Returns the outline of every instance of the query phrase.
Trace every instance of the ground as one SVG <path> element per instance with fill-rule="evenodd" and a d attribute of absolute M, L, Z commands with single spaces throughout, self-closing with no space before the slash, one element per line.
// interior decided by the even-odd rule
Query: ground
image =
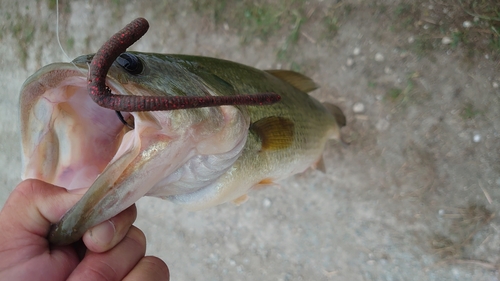
<path fill-rule="evenodd" d="M 19 181 L 21 172 L 18 100 L 19 91 L 24 80 L 42 66 L 57 61 L 67 61 L 82 54 L 95 52 L 106 39 L 136 17 L 146 17 L 151 25 L 150 32 L 131 49 L 150 52 L 196 54 L 228 59 L 263 69 L 284 68 L 299 71 L 313 78 L 322 87 L 311 94 L 316 98 L 339 105 L 347 116 L 348 124 L 342 133 L 350 145 L 346 147 L 334 142 L 327 144 L 324 155 L 326 173 L 310 170 L 281 182 L 281 188 L 268 188 L 252 192 L 248 201 L 239 207 L 229 203 L 200 212 L 191 212 L 161 199 L 143 198 L 138 202 L 139 216 L 136 225 L 145 231 L 148 241 L 148 253 L 162 257 L 169 266 L 173 280 L 498 280 L 500 237 L 499 203 L 500 195 L 500 126 L 499 25 L 500 5 L 497 1 L 379 0 L 312 1 L 284 0 L 252 1 L 91 1 L 60 1 L 60 41 L 69 58 L 59 48 L 56 33 L 56 1 L 1 1 L 0 58 L 2 91 L 0 126 L 0 176 L 3 186 L 0 195 L 0 205 Z"/>

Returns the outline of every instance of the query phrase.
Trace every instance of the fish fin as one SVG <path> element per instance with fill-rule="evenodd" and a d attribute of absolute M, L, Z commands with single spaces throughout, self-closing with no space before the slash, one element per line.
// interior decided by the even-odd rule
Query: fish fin
<path fill-rule="evenodd" d="M 294 123 L 290 119 L 282 117 L 272 116 L 263 118 L 255 122 L 250 125 L 250 130 L 254 132 L 260 138 L 261 142 L 261 151 L 266 150 L 277 150 L 286 148 L 293 144 L 294 136 Z"/>
<path fill-rule="evenodd" d="M 336 121 L 339 126 L 339 128 L 346 126 L 346 118 L 341 109 L 337 106 L 333 104 L 324 102 L 323 104 L 327 110 L 328 111 L 333 115 Z M 346 147 L 350 145 L 350 143 L 345 141 L 342 137 L 340 133 L 340 128 L 337 133 L 336 139 L 340 140 L 340 141 L 344 147 Z"/>
<path fill-rule="evenodd" d="M 237 198 L 232 201 L 234 204 L 238 206 L 246 202 L 248 199 L 249 198 L 247 194 L 245 194 Z"/>
<path fill-rule="evenodd" d="M 341 109 L 337 106 L 333 104 L 324 102 L 323 104 L 328 111 L 333 115 L 339 127 L 344 127 L 346 124 L 346 118 Z"/>
<path fill-rule="evenodd" d="M 312 91 L 318 88 L 318 85 L 310 78 L 302 74 L 293 71 L 285 70 L 264 70 L 274 76 L 290 84 L 301 91 L 307 93 Z"/>
<path fill-rule="evenodd" d="M 312 165 L 312 168 L 326 174 L 326 169 L 324 161 L 324 159 L 321 155 L 320 157 L 317 161 L 317 162 Z"/>
<path fill-rule="evenodd" d="M 251 188 L 255 190 L 270 187 L 275 187 L 279 188 L 281 187 L 278 183 L 274 182 L 274 180 L 270 178 L 265 178 Z"/>

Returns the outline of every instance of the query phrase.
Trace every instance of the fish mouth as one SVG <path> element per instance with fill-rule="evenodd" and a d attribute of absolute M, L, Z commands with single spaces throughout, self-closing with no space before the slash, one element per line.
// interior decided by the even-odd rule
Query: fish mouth
<path fill-rule="evenodd" d="M 57 63 L 44 67 L 27 80 L 21 90 L 20 109 L 24 172 L 22 179 L 35 178 L 63 187 L 73 192 L 85 193 L 79 202 L 68 211 L 57 224 L 53 225 L 48 237 L 50 244 L 67 245 L 79 240 L 87 229 L 120 213 L 148 193 L 165 198 L 183 193 L 195 192 L 204 187 L 199 186 L 182 190 L 169 190 L 167 178 L 191 159 L 204 153 L 226 155 L 224 167 L 219 171 L 219 175 L 227 170 L 240 155 L 246 140 L 249 122 L 235 107 L 229 106 L 175 111 L 122 113 L 125 120 L 133 120 L 134 130 L 123 124 L 113 110 L 101 107 L 92 101 L 87 90 L 87 65 Z M 125 83 L 108 74 L 106 84 L 114 94 L 127 95 L 149 95 L 138 85 Z M 159 182 L 164 187 L 156 187 Z M 207 150 L 201 154 L 201 148 Z M 217 146 L 209 145 L 216 142 Z"/>
<path fill-rule="evenodd" d="M 87 69 L 78 65 L 63 63 L 57 63 L 46 66 L 30 77 L 23 85 L 20 97 L 20 113 L 22 132 L 23 164 L 24 170 L 22 178 L 37 178 L 65 188 L 71 190 L 87 189 L 110 161 L 116 153 L 126 132 L 116 115 L 113 111 L 99 106 L 88 98 L 86 75 Z M 107 80 L 107 85 L 112 91 L 123 94 L 127 94 L 126 89 L 110 76 Z M 128 119 L 132 115 L 125 113 L 124 118 Z M 85 138 L 74 139 L 75 136 L 85 136 Z"/>
<path fill-rule="evenodd" d="M 137 158 L 141 151 L 141 139 L 136 136 L 146 128 L 136 125 L 137 131 L 130 130 L 118 119 L 114 111 L 99 106 L 90 99 L 87 92 L 86 68 L 68 64 L 52 64 L 42 69 L 27 80 L 21 92 L 21 113 L 24 172 L 22 178 L 36 178 L 78 193 L 89 192 L 84 194 L 82 198 L 51 230 L 49 240 L 57 244 L 69 244 L 79 239 L 85 230 L 104 218 L 122 210 L 116 206 L 131 205 L 148 190 L 137 190 L 122 194 L 112 190 L 133 160 Z M 127 90 L 112 77 L 107 77 L 107 85 L 114 93 L 129 94 Z M 131 119 L 132 114 L 124 112 L 124 120 Z M 156 126 L 154 119 L 152 124 L 145 124 Z"/>

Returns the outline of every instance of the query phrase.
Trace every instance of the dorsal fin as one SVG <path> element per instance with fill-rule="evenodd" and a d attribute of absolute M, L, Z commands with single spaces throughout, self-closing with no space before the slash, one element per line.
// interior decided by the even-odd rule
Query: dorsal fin
<path fill-rule="evenodd" d="M 257 134 L 260 139 L 262 144 L 261 151 L 268 150 L 274 150 L 283 149 L 289 147 L 293 143 L 294 137 L 294 124 L 292 120 L 282 117 L 273 116 L 269 117 L 263 118 L 255 122 L 250 125 L 250 130 Z"/>
<path fill-rule="evenodd" d="M 329 112 L 333 115 L 339 127 L 344 127 L 346 124 L 346 118 L 342 111 L 339 107 L 335 105 L 330 103 L 324 102 L 323 104 L 328 111 Z"/>
<path fill-rule="evenodd" d="M 306 76 L 302 74 L 293 71 L 285 70 L 264 70 L 274 76 L 290 84 L 301 91 L 307 93 L 312 91 L 318 88 L 317 84 L 313 80 Z"/>

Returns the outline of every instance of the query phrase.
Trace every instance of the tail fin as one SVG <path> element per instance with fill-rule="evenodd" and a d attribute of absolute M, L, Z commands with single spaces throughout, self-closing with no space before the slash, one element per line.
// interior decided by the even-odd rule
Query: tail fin
<path fill-rule="evenodd" d="M 339 136 L 338 138 L 340 141 L 344 146 L 347 146 L 351 143 L 345 142 L 340 133 L 340 128 L 346 126 L 347 122 L 346 123 L 346 118 L 341 109 L 337 106 L 333 104 L 329 103 L 323 103 L 323 104 L 328 111 L 333 115 L 339 127 L 338 132 Z"/>
<path fill-rule="evenodd" d="M 323 103 L 323 104 L 328 111 L 334 116 L 336 121 L 339 126 L 340 127 L 344 127 L 346 124 L 346 118 L 341 109 L 337 106 L 333 104 L 329 103 Z"/>

